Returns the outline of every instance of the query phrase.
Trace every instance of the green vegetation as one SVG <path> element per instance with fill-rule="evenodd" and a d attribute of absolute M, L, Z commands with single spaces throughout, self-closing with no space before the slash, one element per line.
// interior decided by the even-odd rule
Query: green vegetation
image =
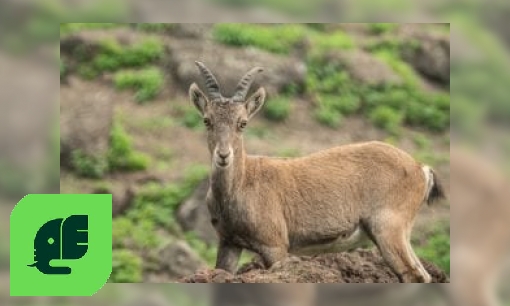
<path fill-rule="evenodd" d="M 115 250 L 114 248 L 112 259 L 112 272 L 108 281 L 114 283 L 135 283 L 143 281 L 143 277 L 142 272 L 143 268 L 142 259 L 131 251 L 126 249 Z"/>
<path fill-rule="evenodd" d="M 247 24 L 221 23 L 215 25 L 213 31 L 214 39 L 222 43 L 235 46 L 254 46 L 271 52 L 285 54 L 289 53 L 294 46 L 305 37 L 305 28 L 300 25 L 274 25 L 270 26 Z"/>
<path fill-rule="evenodd" d="M 291 103 L 289 98 L 280 96 L 267 101 L 264 107 L 264 116 L 268 119 L 273 121 L 277 121 L 277 122 L 285 120 L 289 115 L 291 111 Z"/>
<path fill-rule="evenodd" d="M 385 130 L 390 133 L 397 134 L 402 123 L 403 119 L 403 115 L 395 110 L 387 106 L 378 106 L 369 114 L 369 118 L 374 125 Z"/>
<path fill-rule="evenodd" d="M 416 250 L 417 255 L 436 264 L 449 275 L 450 273 L 450 236 L 449 232 L 450 230 L 449 226 L 437 226 L 431 234 L 430 232 L 427 236 L 426 242 L 419 246 Z"/>
<path fill-rule="evenodd" d="M 71 154 L 71 163 L 74 170 L 79 176 L 91 178 L 102 178 L 107 172 L 122 171 L 134 171 L 143 170 L 147 168 L 150 159 L 145 155 L 137 152 L 133 149 L 132 142 L 129 136 L 118 122 L 114 122 L 110 135 L 110 148 L 105 156 L 94 156 L 75 149 Z"/>
<path fill-rule="evenodd" d="M 180 105 L 176 107 L 177 114 L 176 117 L 180 118 L 180 124 L 191 129 L 200 130 L 204 129 L 203 120 L 202 116 L 199 113 L 193 106 L 187 104 L 185 105 Z"/>
<path fill-rule="evenodd" d="M 94 156 L 86 154 L 79 150 L 76 150 L 71 153 L 71 163 L 74 170 L 77 174 L 83 177 L 92 178 L 99 178 L 103 176 L 108 170 L 108 163 L 105 157 L 98 156 Z"/>
<path fill-rule="evenodd" d="M 331 108 L 323 106 L 318 108 L 314 111 L 314 116 L 317 121 L 322 124 L 329 127 L 334 128 L 338 127 L 340 124 L 342 120 L 342 115 Z"/>
<path fill-rule="evenodd" d="M 132 171 L 143 170 L 147 168 L 149 163 L 149 157 L 143 154 L 134 151 L 131 139 L 119 123 L 114 123 L 112 128 L 110 146 L 108 154 L 108 166 L 111 171 Z"/>
<path fill-rule="evenodd" d="M 381 47 L 375 52 L 375 56 L 389 65 L 402 78 L 402 84 L 371 85 L 363 84 L 352 79 L 344 64 L 337 60 L 332 61 L 326 53 L 311 53 L 308 59 L 307 91 L 317 97 L 317 108 L 314 113 L 315 118 L 322 124 L 332 127 L 337 127 L 343 116 L 354 114 L 361 114 L 365 116 L 378 126 L 395 135 L 403 124 L 418 127 L 423 127 L 435 132 L 442 132 L 448 129 L 450 124 L 450 95 L 446 93 L 438 93 L 426 92 L 420 88 L 420 79 L 414 70 L 399 57 L 399 53 L 395 53 L 391 48 Z"/>
<path fill-rule="evenodd" d="M 167 23 L 138 23 L 137 22 L 136 27 L 138 30 L 150 33 L 166 33 L 172 30 L 177 26 L 179 26 L 177 24 Z"/>
<path fill-rule="evenodd" d="M 113 71 L 122 67 L 140 67 L 154 62 L 158 60 L 162 57 L 164 49 L 160 40 L 151 37 L 129 46 L 123 46 L 114 40 L 105 40 L 101 42 L 101 52 L 93 60 L 94 66 L 100 71 Z"/>
<path fill-rule="evenodd" d="M 129 279 L 139 277 L 134 271 L 142 270 L 137 264 L 138 256 L 150 256 L 164 245 L 167 233 L 173 237 L 185 238 L 174 218 L 178 206 L 194 191 L 196 187 L 208 174 L 208 167 L 200 165 L 194 165 L 186 170 L 182 179 L 179 183 L 162 185 L 154 183 L 147 184 L 137 193 L 132 206 L 124 216 L 115 218 L 113 222 L 113 242 L 114 252 L 119 252 L 117 262 L 114 266 L 116 278 Z M 189 243 L 198 250 L 199 254 L 207 260 L 211 260 L 215 251 L 197 239 L 192 239 L 194 234 L 185 234 L 190 239 Z M 134 252 L 129 254 L 128 249 Z"/>
<path fill-rule="evenodd" d="M 162 89 L 164 82 L 164 78 L 162 72 L 158 69 L 154 67 L 151 67 L 136 71 L 132 70 L 120 71 L 115 74 L 114 81 L 116 88 L 121 89 L 132 89 L 136 90 L 135 98 L 139 103 L 143 103 L 156 97 Z"/>
<path fill-rule="evenodd" d="M 368 26 L 370 33 L 378 35 L 379 34 L 383 34 L 394 31 L 397 27 L 398 29 L 398 24 L 392 23 L 369 23 Z"/>
<path fill-rule="evenodd" d="M 302 155 L 300 151 L 301 150 L 299 150 L 295 148 L 283 148 L 277 152 L 276 156 L 292 158 L 294 157 L 298 157 Z"/>
<path fill-rule="evenodd" d="M 153 37 L 149 37 L 142 40 L 131 45 L 124 46 L 114 39 L 106 39 L 98 42 L 93 48 L 84 46 L 78 46 L 73 50 L 72 58 L 75 62 L 73 66 L 77 74 L 83 78 L 88 80 L 95 79 L 104 72 L 115 72 L 122 69 L 129 68 L 133 69 L 145 67 L 156 63 L 161 59 L 164 52 L 164 48 L 162 42 Z M 129 87 L 138 86 L 140 81 L 150 88 L 139 91 L 137 99 L 141 102 L 153 98 L 161 86 L 163 78 L 160 71 L 158 71 L 154 68 L 149 67 L 140 71 L 148 75 L 143 76 L 143 80 L 137 81 L 135 77 L 126 77 L 126 82 L 132 81 L 137 83 L 132 85 L 125 85 Z"/>
<path fill-rule="evenodd" d="M 338 30 L 332 33 L 323 33 L 318 26 L 305 26 L 298 24 L 259 25 L 249 24 L 216 24 L 213 31 L 214 38 L 219 42 L 230 45 L 237 46 L 253 46 L 271 52 L 281 54 L 287 54 L 301 42 L 306 38 L 310 38 L 310 43 L 316 50 L 325 51 L 330 50 L 349 49 L 353 47 L 354 43 L 351 37 L 342 31 Z"/>

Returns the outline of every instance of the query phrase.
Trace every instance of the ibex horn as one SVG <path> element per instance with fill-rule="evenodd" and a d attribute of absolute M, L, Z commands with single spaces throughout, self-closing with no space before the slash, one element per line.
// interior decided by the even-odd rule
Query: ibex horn
<path fill-rule="evenodd" d="M 256 73 L 261 73 L 264 69 L 261 67 L 254 67 L 243 76 L 237 85 L 236 90 L 235 97 L 241 100 L 245 99 L 248 92 L 253 81 L 253 79 Z"/>
<path fill-rule="evenodd" d="M 220 92 L 218 83 L 215 77 L 211 71 L 201 62 L 197 61 L 195 61 L 195 63 L 198 67 L 202 75 L 205 79 L 205 83 L 207 91 L 207 92 L 212 100 L 213 99 L 221 97 L 221 93 Z"/>

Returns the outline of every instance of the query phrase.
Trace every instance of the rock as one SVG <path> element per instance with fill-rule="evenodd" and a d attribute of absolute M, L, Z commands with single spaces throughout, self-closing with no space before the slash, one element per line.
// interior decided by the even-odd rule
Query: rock
<path fill-rule="evenodd" d="M 253 262 L 241 267 L 236 275 L 223 275 L 217 278 L 218 270 L 205 270 L 197 274 L 185 277 L 180 281 L 186 283 L 201 282 L 216 283 L 299 283 L 399 283 L 398 278 L 375 249 L 369 250 L 358 249 L 352 252 L 323 254 L 311 257 L 307 256 L 291 256 L 273 266 L 269 269 L 261 269 L 257 263 Z M 449 283 L 449 277 L 432 263 L 422 260 L 425 268 L 431 276 L 434 283 Z"/>
<path fill-rule="evenodd" d="M 222 93 L 226 96 L 231 95 L 234 91 L 238 81 L 248 70 L 255 66 L 265 67 L 265 71 L 256 77 L 250 93 L 263 84 L 270 97 L 283 92 L 289 86 L 303 87 L 306 79 L 306 66 L 304 62 L 297 58 L 290 56 L 275 55 L 255 48 L 237 48 L 220 45 L 208 40 L 177 40 L 168 45 L 169 52 L 165 61 L 165 65 L 170 71 L 181 90 L 187 92 L 191 83 L 196 82 L 203 88 L 203 80 L 194 62 L 201 61 L 215 74 L 220 84 Z"/>
<path fill-rule="evenodd" d="M 110 135 L 113 118 L 113 102 L 115 94 L 113 89 L 107 86 L 83 81 L 79 79 L 70 77 L 69 82 L 69 86 L 62 86 L 60 89 L 60 143 L 61 165 L 65 165 L 70 166 L 70 159 L 72 152 L 78 150 L 89 156 L 104 157 L 109 149 Z"/>
<path fill-rule="evenodd" d="M 213 244 L 217 242 L 217 236 L 214 228 L 211 223 L 209 211 L 205 203 L 205 199 L 209 185 L 209 179 L 205 178 L 198 186 L 190 197 L 180 205 L 176 215 L 179 223 L 184 231 L 192 231 L 196 233 L 199 238 L 209 244 Z"/>
<path fill-rule="evenodd" d="M 185 241 L 177 241 L 169 243 L 159 251 L 160 265 L 161 267 L 170 278 L 178 279 L 193 273 L 199 269 L 203 269 L 207 265 L 203 261 Z"/>
<path fill-rule="evenodd" d="M 391 84 L 400 84 L 402 81 L 396 72 L 389 66 L 369 53 L 357 50 L 355 51 L 349 51 L 335 52 L 329 56 L 331 56 L 331 63 L 333 64 L 337 61 L 343 65 L 354 79 L 364 84 L 376 86 Z"/>
<path fill-rule="evenodd" d="M 123 214 L 128 209 L 132 206 L 136 193 L 135 188 L 131 186 L 126 187 L 124 186 L 118 186 L 120 187 L 106 188 L 97 188 L 90 193 L 95 194 L 112 194 L 112 217 L 116 217 Z"/>
<path fill-rule="evenodd" d="M 400 84 L 402 79 L 386 64 L 367 52 L 359 50 L 352 51 L 332 51 L 324 54 L 325 59 L 321 61 L 333 65 L 337 65 L 345 68 L 349 73 L 352 78 L 364 84 L 376 86 L 392 84 Z"/>
<path fill-rule="evenodd" d="M 445 85 L 449 85 L 450 79 L 450 38 L 448 34 L 415 32 L 409 39 L 416 42 L 408 45 L 403 49 L 403 58 L 408 62 L 419 72 L 426 77 Z"/>

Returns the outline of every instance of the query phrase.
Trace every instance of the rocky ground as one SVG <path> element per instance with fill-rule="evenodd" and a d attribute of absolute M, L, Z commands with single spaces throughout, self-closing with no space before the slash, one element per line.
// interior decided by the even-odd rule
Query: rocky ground
<path fill-rule="evenodd" d="M 193 275 L 183 278 L 180 282 L 189 283 L 398 283 L 398 278 L 385 263 L 377 251 L 359 249 L 349 253 L 327 254 L 310 257 L 305 256 L 299 257 L 290 257 L 268 270 L 263 269 L 259 262 L 252 262 L 245 265 L 234 275 L 221 270 L 206 270 L 200 271 Z M 432 277 L 432 283 L 449 283 L 449 277 L 440 269 L 432 263 L 422 260 L 426 269 Z"/>

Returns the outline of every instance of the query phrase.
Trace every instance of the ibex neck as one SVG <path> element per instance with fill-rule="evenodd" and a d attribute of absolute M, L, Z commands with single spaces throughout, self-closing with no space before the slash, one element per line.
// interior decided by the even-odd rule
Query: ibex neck
<path fill-rule="evenodd" d="M 219 167 L 213 163 L 210 179 L 210 185 L 214 198 L 218 201 L 225 202 L 233 199 L 237 193 L 244 179 L 246 154 L 242 145 L 239 148 L 234 150 L 234 159 L 233 164 L 226 168 Z"/>

